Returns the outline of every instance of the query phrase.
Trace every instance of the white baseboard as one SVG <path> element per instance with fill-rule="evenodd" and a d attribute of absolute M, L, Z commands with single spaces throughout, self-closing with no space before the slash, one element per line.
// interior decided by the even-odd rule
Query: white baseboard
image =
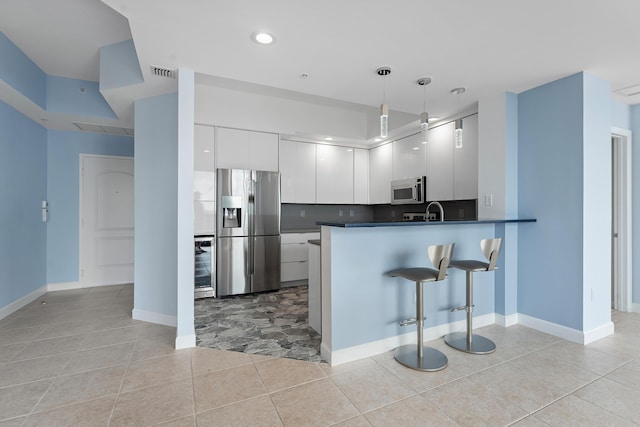
<path fill-rule="evenodd" d="M 35 290 L 13 302 L 1 308 L 0 309 L 0 319 L 4 318 L 8 316 L 43 295 L 47 292 L 47 286 L 45 285 Z"/>
<path fill-rule="evenodd" d="M 610 335 L 614 334 L 614 325 L 611 321 L 601 326 L 583 333 L 583 344 L 588 344 Z"/>
<path fill-rule="evenodd" d="M 153 312 L 148 311 L 135 308 L 132 311 L 132 318 L 135 320 L 140 320 L 142 321 L 160 324 L 168 326 L 176 327 L 177 323 L 177 319 L 176 316 Z"/>
<path fill-rule="evenodd" d="M 78 289 L 82 288 L 81 283 L 77 281 L 75 282 L 66 282 L 52 283 L 48 283 L 46 287 L 47 288 L 47 292 L 67 290 L 76 289 Z"/>
<path fill-rule="evenodd" d="M 518 318 L 518 313 L 517 313 L 506 316 L 499 314 L 495 314 L 495 323 L 501 326 L 505 327 L 509 327 L 515 325 L 519 323 Z"/>
<path fill-rule="evenodd" d="M 632 303 L 631 310 L 631 311 L 636 313 L 640 313 L 640 304 L 636 303 Z"/>
<path fill-rule="evenodd" d="M 518 319 L 519 323 L 530 328 L 535 329 L 542 332 L 547 333 L 566 340 L 577 343 L 582 344 L 584 343 L 584 335 L 582 331 L 560 325 L 523 314 L 518 314 Z"/>
<path fill-rule="evenodd" d="M 394 349 L 402 345 L 409 344 L 416 341 L 416 332 L 414 331 L 372 342 L 343 349 L 332 351 L 323 344 L 321 344 L 321 355 L 331 366 L 335 366 L 368 357 L 374 356 Z M 424 341 L 428 341 L 439 338 L 451 332 L 466 330 L 466 319 L 454 322 L 427 328 L 425 328 L 423 333 Z M 491 313 L 473 318 L 474 328 L 490 325 L 495 323 L 495 314 Z"/>
<path fill-rule="evenodd" d="M 178 349 L 192 348 L 196 346 L 196 337 L 195 332 L 194 334 L 190 334 L 181 336 L 177 336 L 175 342 L 175 347 L 178 351 Z"/>

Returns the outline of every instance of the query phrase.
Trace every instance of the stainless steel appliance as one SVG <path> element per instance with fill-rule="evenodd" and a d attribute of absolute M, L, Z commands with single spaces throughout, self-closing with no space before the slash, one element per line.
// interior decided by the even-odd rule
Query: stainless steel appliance
<path fill-rule="evenodd" d="M 276 172 L 228 169 L 218 169 L 217 173 L 216 272 L 216 297 L 280 289 L 280 175 Z"/>
<path fill-rule="evenodd" d="M 208 236 L 198 236 L 194 237 L 194 255 L 195 260 L 194 271 L 194 280 L 195 284 L 194 297 L 195 299 L 211 297 L 215 297 L 215 238 L 212 234 Z"/>
<path fill-rule="evenodd" d="M 419 177 L 401 180 L 396 180 L 391 182 L 391 204 L 421 204 L 425 202 L 426 198 L 426 176 Z"/>

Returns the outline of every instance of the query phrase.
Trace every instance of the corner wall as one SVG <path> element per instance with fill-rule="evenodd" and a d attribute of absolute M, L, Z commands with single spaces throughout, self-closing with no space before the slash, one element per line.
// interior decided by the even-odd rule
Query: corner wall
<path fill-rule="evenodd" d="M 633 232 L 632 230 L 633 270 L 632 291 L 633 295 L 632 300 L 635 305 L 635 311 L 640 311 L 640 104 L 630 107 L 630 128 L 632 132 L 632 141 L 633 145 L 632 152 L 632 204 L 633 214 L 632 222 Z"/>

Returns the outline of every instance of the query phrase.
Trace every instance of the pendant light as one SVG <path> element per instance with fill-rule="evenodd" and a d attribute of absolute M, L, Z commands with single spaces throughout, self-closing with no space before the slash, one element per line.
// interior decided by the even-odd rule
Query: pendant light
<path fill-rule="evenodd" d="M 389 112 L 388 105 L 385 103 L 386 99 L 386 78 L 391 72 L 391 67 L 381 67 L 376 70 L 378 75 L 383 77 L 383 102 L 380 107 L 380 137 L 385 139 L 388 135 L 388 116 Z"/>
<path fill-rule="evenodd" d="M 458 118 L 460 119 L 455 120 L 455 129 L 454 133 L 455 145 L 456 148 L 462 148 L 463 142 L 463 118 Z M 451 94 L 457 95 L 458 99 L 458 112 L 460 112 L 460 95 L 465 93 L 466 89 L 463 87 L 458 87 L 460 88 L 455 88 L 451 90 Z"/>
<path fill-rule="evenodd" d="M 426 86 L 431 83 L 431 77 L 423 77 L 419 79 L 418 78 L 417 83 L 423 87 L 423 111 L 420 116 L 420 124 L 422 143 L 427 145 L 428 141 L 428 132 L 429 128 L 428 123 L 429 116 L 426 110 Z"/>

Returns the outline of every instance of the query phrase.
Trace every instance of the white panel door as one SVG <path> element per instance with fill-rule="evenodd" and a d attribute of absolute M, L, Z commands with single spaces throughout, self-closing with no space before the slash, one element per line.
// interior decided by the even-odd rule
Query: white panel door
<path fill-rule="evenodd" d="M 80 281 L 82 286 L 98 286 L 133 282 L 134 262 L 134 162 L 132 157 L 82 156 L 81 170 L 80 255 Z"/>
<path fill-rule="evenodd" d="M 427 190 L 426 201 L 449 200 L 453 200 L 453 165 L 454 123 L 452 122 L 429 130 L 429 141 L 426 145 L 427 149 Z"/>

